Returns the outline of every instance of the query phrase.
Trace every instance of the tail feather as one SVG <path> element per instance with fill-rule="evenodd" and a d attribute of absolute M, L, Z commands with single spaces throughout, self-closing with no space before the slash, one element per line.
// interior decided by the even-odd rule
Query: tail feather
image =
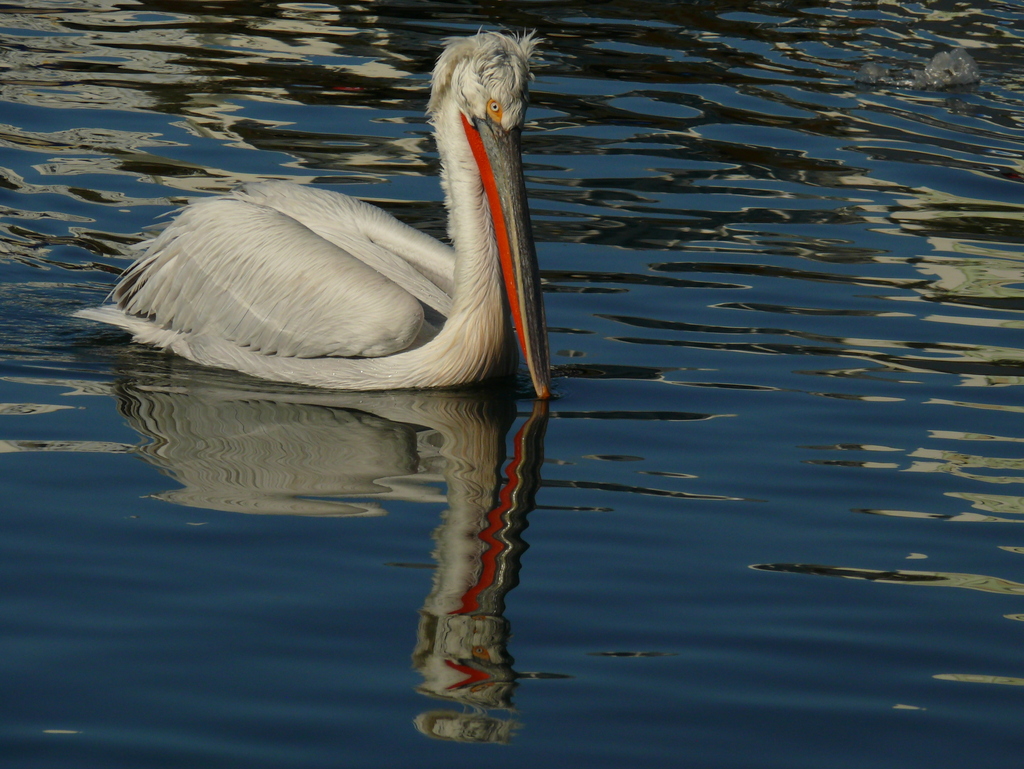
<path fill-rule="evenodd" d="M 145 344 L 153 345 L 159 348 L 171 348 L 183 335 L 177 331 L 162 328 L 150 320 L 143 317 L 128 315 L 114 305 L 105 305 L 99 307 L 87 308 L 74 313 L 75 317 L 101 322 L 121 328 L 131 333 L 134 341 Z"/>

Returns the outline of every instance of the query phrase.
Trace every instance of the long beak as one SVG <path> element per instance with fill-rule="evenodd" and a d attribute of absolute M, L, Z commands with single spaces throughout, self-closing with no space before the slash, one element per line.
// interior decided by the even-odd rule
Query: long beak
<path fill-rule="evenodd" d="M 522 166 L 519 128 L 508 132 L 488 118 L 469 121 L 463 115 L 463 124 L 477 163 L 486 192 L 498 246 L 503 277 L 516 331 L 537 396 L 542 399 L 550 398 L 550 363 L 544 305 L 541 290 L 538 265 L 526 197 Z"/>

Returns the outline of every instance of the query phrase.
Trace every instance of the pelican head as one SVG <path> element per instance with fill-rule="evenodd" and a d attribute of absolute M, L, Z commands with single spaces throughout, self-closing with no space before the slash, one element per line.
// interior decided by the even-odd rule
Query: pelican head
<path fill-rule="evenodd" d="M 483 32 L 471 37 L 447 39 L 445 49 L 439 58 L 434 70 L 428 114 L 435 116 L 451 98 L 462 113 L 472 119 L 486 118 L 494 120 L 508 130 L 522 127 L 528 102 L 528 83 L 532 78 L 528 64 L 538 41 L 533 34 L 515 37 L 493 32 Z"/>
<path fill-rule="evenodd" d="M 493 32 L 483 32 L 472 37 L 449 39 L 435 67 L 428 113 L 438 132 L 438 144 L 458 143 L 470 149 L 447 159 L 457 167 L 446 167 L 443 183 L 449 193 L 454 174 L 473 180 L 490 213 L 490 228 L 482 247 L 498 254 L 506 297 L 516 331 L 538 398 L 550 398 L 550 367 L 546 323 L 536 255 L 523 178 L 520 138 L 528 103 L 529 61 L 537 41 L 532 34 L 515 37 Z M 468 239 L 454 231 L 450 233 L 457 248 Z"/>

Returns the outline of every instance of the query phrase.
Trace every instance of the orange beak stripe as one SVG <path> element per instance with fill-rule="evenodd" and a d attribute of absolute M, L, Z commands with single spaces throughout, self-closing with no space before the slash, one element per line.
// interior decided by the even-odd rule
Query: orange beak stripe
<path fill-rule="evenodd" d="M 462 120 L 465 132 L 478 167 L 489 205 L 497 243 L 504 284 L 509 301 L 517 336 L 524 355 L 528 355 L 526 344 L 525 328 L 513 271 L 511 251 L 504 214 L 501 208 L 499 195 L 491 165 L 479 133 L 464 115 L 460 115 Z M 539 397 L 549 397 L 546 392 Z"/>

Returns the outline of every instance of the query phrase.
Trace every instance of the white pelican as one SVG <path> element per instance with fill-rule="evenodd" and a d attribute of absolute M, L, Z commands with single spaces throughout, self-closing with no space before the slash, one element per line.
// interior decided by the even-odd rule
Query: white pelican
<path fill-rule="evenodd" d="M 248 183 L 230 194 L 190 203 L 157 237 L 143 245 L 144 253 L 123 275 L 111 295 L 116 304 L 85 310 L 79 315 L 128 329 L 136 341 L 161 347 L 205 365 L 234 369 L 266 379 L 339 389 L 366 390 L 454 386 L 514 373 L 518 361 L 509 319 L 511 315 L 537 396 L 550 398 L 549 356 L 543 303 L 521 164 L 520 136 L 528 101 L 529 61 L 536 39 L 486 32 L 467 38 L 449 39 L 435 66 L 428 109 L 440 157 L 451 248 L 408 226 L 378 208 L 339 193 L 283 182 Z"/>

